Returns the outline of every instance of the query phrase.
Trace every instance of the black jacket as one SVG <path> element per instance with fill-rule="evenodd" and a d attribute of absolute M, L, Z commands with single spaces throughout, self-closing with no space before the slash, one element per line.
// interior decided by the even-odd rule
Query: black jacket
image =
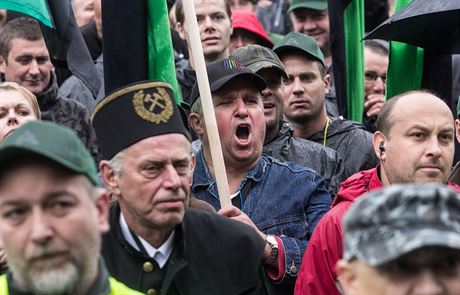
<path fill-rule="evenodd" d="M 335 196 L 340 186 L 339 184 L 349 176 L 345 173 L 343 161 L 338 155 L 336 151 L 315 142 L 293 136 L 293 131 L 292 127 L 289 123 L 285 122 L 280 130 L 274 139 L 264 145 L 263 149 L 263 153 L 267 155 L 283 161 L 295 162 L 303 165 L 316 171 L 324 178 L 326 187 L 332 196 Z"/>
<path fill-rule="evenodd" d="M 362 124 L 340 118 L 332 118 L 326 133 L 326 146 L 334 149 L 343 160 L 345 165 L 345 170 L 348 175 L 352 175 L 360 171 L 367 170 L 373 168 L 379 163 L 373 149 L 372 133 L 366 132 Z M 324 129 L 307 139 L 323 144 L 324 142 Z"/>
<path fill-rule="evenodd" d="M 197 209 L 189 208 L 186 212 L 183 222 L 175 228 L 174 249 L 165 267 L 166 271 L 163 278 L 159 295 L 170 294 L 222 295 L 231 294 L 264 294 L 264 286 L 261 277 L 261 270 L 264 242 L 255 231 L 246 225 L 215 214 L 208 213 Z M 148 272 L 144 271 L 143 266 L 147 261 L 153 262 L 155 260 L 144 256 L 128 244 L 123 236 L 119 223 L 120 207 L 116 204 L 111 207 L 110 218 L 111 231 L 103 237 L 102 254 L 105 260 L 109 271 L 113 277 L 130 287 L 139 291 L 144 292 L 151 288 L 154 280 L 154 271 Z"/>
<path fill-rule="evenodd" d="M 58 87 L 55 75 L 52 73 L 52 78 L 51 85 L 43 92 L 37 96 L 38 103 L 42 114 L 42 120 L 51 121 L 59 124 L 74 130 L 80 139 L 98 163 L 99 158 L 99 152 L 96 138 L 96 134 L 90 122 L 90 116 L 88 111 L 84 105 L 74 100 L 58 95 Z"/>

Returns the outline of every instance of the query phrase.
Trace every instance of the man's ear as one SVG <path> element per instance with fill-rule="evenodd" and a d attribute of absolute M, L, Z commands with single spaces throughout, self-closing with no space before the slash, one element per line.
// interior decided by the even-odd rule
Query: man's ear
<path fill-rule="evenodd" d="M 192 112 L 188 117 L 189 125 L 195 132 L 195 133 L 201 138 L 205 131 L 204 126 L 204 122 L 203 118 L 200 114 Z"/>
<path fill-rule="evenodd" d="M 0 55 L 0 72 L 3 74 L 5 74 L 6 70 L 6 61 L 3 57 L 3 56 Z"/>
<path fill-rule="evenodd" d="M 101 234 L 103 234 L 109 231 L 110 227 L 109 222 L 109 211 L 110 197 L 106 189 L 98 188 L 97 187 L 96 196 L 96 201 L 95 203 L 98 214 L 99 227 Z"/>
<path fill-rule="evenodd" d="M 455 129 L 457 142 L 459 142 L 460 144 L 460 120 L 458 119 L 456 119 L 455 122 Z"/>
<path fill-rule="evenodd" d="M 350 262 L 349 262 L 342 259 L 337 262 L 336 267 L 336 271 L 338 276 L 337 279 L 337 287 L 341 290 L 341 294 L 350 295 L 354 295 L 358 294 L 357 290 L 356 281 L 356 275 L 352 266 Z"/>
<path fill-rule="evenodd" d="M 121 192 L 118 185 L 118 178 L 115 172 L 109 164 L 110 163 L 106 160 L 102 160 L 99 166 L 101 177 L 105 185 L 110 192 L 115 196 L 120 196 Z"/>
<path fill-rule="evenodd" d="M 380 162 L 383 162 L 386 158 L 385 147 L 386 139 L 385 135 L 381 132 L 380 131 L 376 131 L 373 135 L 373 149 L 378 159 L 379 157 Z"/>
<path fill-rule="evenodd" d="M 176 22 L 176 27 L 177 31 L 179 34 L 181 38 L 182 39 L 186 41 L 186 38 L 183 25 L 181 22 Z"/>
<path fill-rule="evenodd" d="M 325 92 L 326 94 L 329 93 L 330 89 L 331 78 L 330 74 L 326 74 L 323 79 L 323 83 L 325 84 Z"/>

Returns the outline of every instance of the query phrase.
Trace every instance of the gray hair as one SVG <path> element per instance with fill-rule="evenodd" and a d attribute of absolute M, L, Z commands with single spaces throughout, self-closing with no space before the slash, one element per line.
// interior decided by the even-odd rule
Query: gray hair
<path fill-rule="evenodd" d="M 108 161 L 108 163 L 111 168 L 117 176 L 121 176 L 123 171 L 123 166 L 124 150 L 121 151 L 117 153 L 117 154 Z"/>
<path fill-rule="evenodd" d="M 203 113 L 201 99 L 199 96 L 192 105 L 191 107 L 191 111 L 192 113 L 196 113 L 201 115 Z"/>

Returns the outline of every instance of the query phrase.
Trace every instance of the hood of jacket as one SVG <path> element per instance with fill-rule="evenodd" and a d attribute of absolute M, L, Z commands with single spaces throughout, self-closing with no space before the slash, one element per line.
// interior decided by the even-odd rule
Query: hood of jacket
<path fill-rule="evenodd" d="M 58 92 L 59 88 L 57 83 L 57 79 L 55 74 L 54 71 L 51 71 L 51 77 L 49 86 L 41 93 L 37 96 L 38 103 L 41 111 L 45 112 L 53 107 L 58 99 Z"/>
<path fill-rule="evenodd" d="M 342 117 L 338 117 L 334 118 L 330 118 L 330 122 L 327 128 L 327 131 L 326 136 L 328 139 L 337 135 L 356 129 L 361 129 L 365 130 L 365 126 L 362 124 L 358 122 L 347 120 Z M 311 136 L 309 139 L 310 140 L 318 142 L 322 141 L 324 137 L 324 130 L 321 131 Z"/>

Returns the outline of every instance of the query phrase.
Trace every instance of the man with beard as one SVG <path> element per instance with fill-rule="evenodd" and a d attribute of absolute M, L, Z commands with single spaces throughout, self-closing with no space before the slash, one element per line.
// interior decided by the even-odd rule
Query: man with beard
<path fill-rule="evenodd" d="M 318 220 L 329 209 L 331 198 L 324 185 L 324 180 L 317 172 L 295 163 L 285 163 L 270 157 L 262 156 L 262 152 L 265 135 L 265 118 L 260 92 L 266 88 L 266 83 L 262 78 L 248 69 L 243 67 L 235 59 L 225 59 L 208 64 L 207 71 L 226 170 L 233 207 L 220 211 L 222 215 L 231 217 L 253 227 L 267 243 L 264 254 L 264 262 L 270 281 L 271 294 L 292 294 L 293 284 L 296 279 L 299 263 Z M 197 84 L 192 91 L 192 112 L 189 117 L 189 123 L 202 141 L 202 150 L 197 153 L 196 167 L 193 177 L 192 192 L 196 197 L 209 203 L 217 210 L 221 208 L 215 179 L 213 162 L 210 153 L 210 143 L 207 133 Z"/>
<path fill-rule="evenodd" d="M 265 154 L 284 161 L 296 162 L 317 171 L 320 175 L 324 177 L 326 187 L 332 196 L 336 194 L 342 181 L 347 177 L 343 167 L 343 162 L 334 150 L 317 143 L 293 136 L 293 131 L 292 126 L 287 122 L 283 121 L 283 103 L 284 87 L 282 80 L 287 77 L 284 67 L 278 57 L 271 49 L 258 45 L 249 45 L 236 49 L 229 57 L 237 59 L 240 63 L 259 75 L 266 81 L 267 86 L 261 93 L 264 110 L 266 129 L 263 152 Z"/>
<path fill-rule="evenodd" d="M 376 123 L 377 129 L 373 137 L 373 145 L 374 151 L 381 163 L 375 168 L 357 173 L 343 182 L 330 211 L 321 219 L 313 235 L 302 262 L 301 272 L 296 283 L 295 294 L 324 295 L 338 295 L 336 265 L 337 261 L 342 257 L 343 247 L 343 236 L 342 217 L 355 200 L 361 197 L 364 193 L 394 184 L 403 183 L 426 183 L 430 182 L 445 183 L 458 191 L 460 187 L 447 181 L 452 165 L 454 150 L 454 119 L 448 106 L 439 98 L 430 93 L 423 91 L 411 91 L 392 98 L 384 103 Z"/>
<path fill-rule="evenodd" d="M 357 172 L 375 167 L 377 160 L 372 148 L 372 134 L 366 131 L 361 123 L 349 121 L 339 117 L 335 118 L 327 115 L 325 101 L 326 95 L 329 91 L 330 75 L 326 73 L 326 68 L 323 55 L 316 42 L 312 37 L 296 32 L 292 32 L 287 35 L 275 46 L 274 51 L 284 64 L 288 77 L 283 80 L 285 86 L 284 97 L 284 114 L 287 120 L 293 124 L 295 136 L 310 140 L 334 149 L 344 161 L 346 172 L 351 175 Z"/>
<path fill-rule="evenodd" d="M 110 294 L 131 295 L 139 294 L 110 277 L 99 254 L 101 243 L 101 235 L 110 229 L 107 221 L 109 197 L 105 192 L 97 188 L 98 178 L 94 160 L 73 131 L 49 122 L 33 121 L 25 124 L 5 139 L 0 146 L 0 230 L 9 267 L 7 274 L 0 277 L 0 294 L 4 295 L 8 294 L 87 295 L 106 295 Z"/>

